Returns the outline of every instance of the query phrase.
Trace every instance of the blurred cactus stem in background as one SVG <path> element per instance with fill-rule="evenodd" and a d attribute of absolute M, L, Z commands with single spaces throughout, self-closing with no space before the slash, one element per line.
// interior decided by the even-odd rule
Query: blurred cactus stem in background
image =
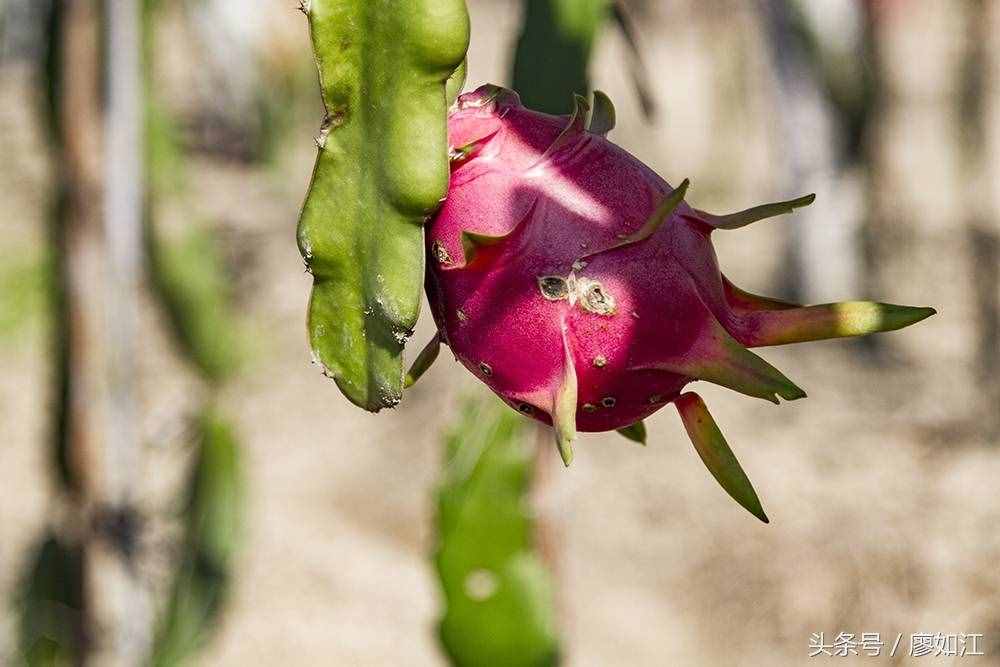
<path fill-rule="evenodd" d="M 562 114 L 571 112 L 574 93 L 586 96 L 589 91 L 589 65 L 594 45 L 600 29 L 611 15 L 612 0 L 524 0 L 522 29 L 517 44 L 513 72 L 513 87 L 519 94 L 526 107 L 547 113 Z"/>
<path fill-rule="evenodd" d="M 228 596 L 232 580 L 232 562 L 241 541 L 243 522 L 244 475 L 239 446 L 232 427 L 209 407 L 199 418 L 197 426 L 199 450 L 186 490 L 186 496 L 181 518 L 184 528 L 180 563 L 176 570 L 166 613 L 163 617 L 156 638 L 153 663 L 160 667 L 186 664 L 211 636 Z"/>
<path fill-rule="evenodd" d="M 996 141 L 995 130 L 991 133 L 989 118 L 996 118 L 1000 86 L 996 74 L 1000 59 L 993 53 L 997 39 L 994 33 L 996 6 L 990 6 L 989 0 L 975 0 L 968 3 L 966 23 L 970 35 L 963 70 L 964 80 L 957 118 L 961 133 L 968 203 L 964 210 L 970 251 L 969 282 L 972 286 L 976 327 L 974 360 L 977 380 L 981 390 L 972 418 L 987 441 L 1000 442 L 1000 330 L 1000 206 L 997 197 L 987 195 L 1000 172 L 996 160 L 989 152 L 990 141 Z"/>
<path fill-rule="evenodd" d="M 446 127 L 446 83 L 463 61 L 469 41 L 469 20 L 464 0 L 408 0 L 397 2 L 362 0 L 303 0 L 300 7 L 308 19 L 326 114 L 316 140 L 319 152 L 298 228 L 298 245 L 314 281 L 308 315 L 308 333 L 315 360 L 354 404 L 374 412 L 400 403 L 404 382 L 402 350 L 416 323 L 423 284 L 424 259 L 423 224 L 446 195 L 449 174 Z"/>
<path fill-rule="evenodd" d="M 56 187 L 51 219 L 56 277 L 53 292 L 57 386 L 53 465 L 67 516 L 63 524 L 43 539 L 24 583 L 21 647 L 40 660 L 106 661 L 110 664 L 137 664 L 147 658 L 151 605 L 137 575 L 137 541 L 141 523 L 135 503 L 141 453 L 136 396 L 138 293 L 141 270 L 141 174 L 142 150 L 140 10 L 136 2 L 113 3 L 103 14 L 98 2 L 55 0 L 48 9 L 45 58 L 48 114 Z M 65 590 L 52 586 L 51 577 L 60 571 L 68 579 Z M 74 612 L 54 615 L 45 609 L 64 604 Z M 102 58 L 103 53 L 116 53 L 113 59 Z"/>
<path fill-rule="evenodd" d="M 48 117 L 56 186 L 52 211 L 54 358 L 57 382 L 52 464 L 61 503 L 27 567 L 18 596 L 21 611 L 19 647 L 28 664 L 174 664 L 191 655 L 213 631 L 224 601 L 239 530 L 242 469 L 235 434 L 222 416 L 214 395 L 235 370 L 233 330 L 225 278 L 207 235 L 190 235 L 197 241 L 177 247 L 161 240 L 153 231 L 155 184 L 164 182 L 164 169 L 176 169 L 180 161 L 157 159 L 180 150 L 152 96 L 148 74 L 155 51 L 151 46 L 156 0 L 115 2 L 101 11 L 100 2 L 55 0 L 46 10 L 44 59 Z M 150 554 L 142 548 L 150 511 L 137 505 L 143 449 L 139 395 L 140 294 L 147 269 L 183 350 L 205 380 L 209 396 L 201 410 L 184 511 L 176 519 L 185 526 L 173 583 L 154 647 L 154 606 L 148 583 L 140 576 Z M 107 99 L 101 103 L 102 82 Z"/>
<path fill-rule="evenodd" d="M 434 559 L 447 605 L 439 625 L 439 637 L 452 664 L 461 667 L 542 667 L 559 663 L 551 576 L 536 550 L 536 523 L 531 514 L 527 496 L 532 483 L 534 454 L 533 429 L 519 416 L 493 400 L 467 402 L 458 423 L 447 436 L 445 465 L 437 497 L 437 545 Z"/>

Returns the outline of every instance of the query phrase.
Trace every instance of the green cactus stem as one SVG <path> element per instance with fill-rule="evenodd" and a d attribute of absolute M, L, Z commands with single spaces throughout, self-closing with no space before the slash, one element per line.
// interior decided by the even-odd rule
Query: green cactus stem
<path fill-rule="evenodd" d="M 447 438 L 447 455 L 443 477 L 437 495 L 437 543 L 435 563 L 444 595 L 445 607 L 438 633 L 451 664 L 461 667 L 542 667 L 558 664 L 559 652 L 551 577 L 534 546 L 534 522 L 527 508 L 526 497 L 532 482 L 533 447 L 528 446 L 531 431 L 519 416 L 493 403 L 467 403 L 459 422 Z"/>
<path fill-rule="evenodd" d="M 184 528 L 182 558 L 172 583 L 169 602 L 157 633 L 153 663 L 159 666 L 185 664 L 196 651 L 206 644 L 218 622 L 223 607 L 230 593 L 232 581 L 232 562 L 242 540 L 244 482 L 243 463 L 233 427 L 208 406 L 198 420 L 199 435 L 198 452 L 187 483 L 186 500 L 181 517 Z"/>
<path fill-rule="evenodd" d="M 317 362 L 353 403 L 373 412 L 399 403 L 404 383 L 402 349 L 417 320 L 424 272 L 423 224 L 446 194 L 449 173 L 446 128 L 446 84 L 464 60 L 469 38 L 469 21 L 464 0 L 305 0 L 300 7 L 308 17 L 326 114 L 317 142 L 319 154 L 299 223 L 298 244 L 314 282 L 308 314 L 309 339 Z M 461 77 L 460 73 L 450 87 L 453 94 Z"/>
<path fill-rule="evenodd" d="M 611 0 L 523 0 L 524 19 L 522 31 L 519 37 L 513 71 L 514 86 L 527 106 L 547 113 L 568 113 L 567 102 L 573 100 L 573 94 L 583 94 L 589 91 L 588 68 L 593 47 L 600 29 L 611 16 Z"/>

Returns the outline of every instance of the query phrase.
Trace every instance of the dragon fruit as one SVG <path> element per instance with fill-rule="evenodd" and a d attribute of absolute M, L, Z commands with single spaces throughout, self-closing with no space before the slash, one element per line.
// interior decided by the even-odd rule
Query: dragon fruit
<path fill-rule="evenodd" d="M 757 496 L 699 396 L 681 391 L 692 381 L 703 380 L 776 403 L 805 397 L 805 393 L 782 373 L 747 348 L 895 330 L 929 317 L 934 310 L 867 302 L 852 302 L 805 307 L 754 295 L 735 287 L 720 271 L 710 238 L 714 230 L 736 228 L 810 204 L 814 195 L 761 206 L 730 215 L 711 215 L 685 203 L 688 180 L 675 189 L 628 152 L 605 139 L 614 124 L 614 109 L 606 96 L 595 92 L 593 112 L 581 96 L 571 117 L 551 116 L 524 108 L 515 92 L 488 84 L 457 99 L 448 119 L 451 177 L 447 198 L 426 229 L 429 268 L 425 285 L 439 332 L 418 359 L 407 381 L 412 382 L 434 359 L 440 342 L 449 346 L 457 359 L 515 410 L 553 426 L 562 460 L 569 466 L 576 431 L 618 431 L 644 443 L 643 418 L 673 402 L 700 456 L 728 493 L 762 520 L 767 521 Z"/>

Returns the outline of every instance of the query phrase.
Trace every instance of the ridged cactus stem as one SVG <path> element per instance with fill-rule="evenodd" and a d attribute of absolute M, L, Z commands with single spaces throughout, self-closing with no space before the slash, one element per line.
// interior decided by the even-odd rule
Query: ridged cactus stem
<path fill-rule="evenodd" d="M 314 281 L 308 316 L 308 332 L 315 360 L 353 403 L 372 412 L 399 403 L 404 383 L 402 349 L 417 320 L 424 271 L 423 224 L 445 196 L 449 177 L 446 129 L 446 83 L 464 60 L 469 38 L 469 22 L 464 0 L 306 0 L 299 6 L 308 19 L 326 114 L 317 138 L 318 157 L 298 227 L 298 244 Z"/>

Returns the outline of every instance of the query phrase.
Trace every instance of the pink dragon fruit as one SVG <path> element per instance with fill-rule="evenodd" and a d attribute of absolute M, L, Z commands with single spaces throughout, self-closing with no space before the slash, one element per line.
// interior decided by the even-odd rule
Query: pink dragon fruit
<path fill-rule="evenodd" d="M 688 181 L 674 189 L 637 159 L 605 138 L 614 125 L 614 110 L 606 96 L 595 92 L 593 114 L 582 97 L 568 120 L 523 108 L 515 92 L 489 85 L 459 97 L 448 120 L 452 175 L 448 197 L 427 228 L 428 263 L 427 290 L 439 333 L 417 361 L 415 375 L 433 359 L 439 342 L 449 345 L 456 358 L 514 409 L 553 426 L 563 462 L 570 463 L 575 432 L 616 430 L 644 442 L 642 419 L 669 403 L 674 403 L 699 454 L 726 490 L 745 507 L 766 522 L 757 496 L 698 395 L 681 391 L 690 382 L 703 379 L 774 403 L 806 397 L 802 389 L 748 348 L 898 329 L 928 317 L 934 310 L 865 302 L 853 302 L 804 307 L 746 293 L 722 276 L 709 238 L 713 230 L 735 228 L 812 203 L 813 195 L 721 216 L 694 209 L 684 201 Z"/>

